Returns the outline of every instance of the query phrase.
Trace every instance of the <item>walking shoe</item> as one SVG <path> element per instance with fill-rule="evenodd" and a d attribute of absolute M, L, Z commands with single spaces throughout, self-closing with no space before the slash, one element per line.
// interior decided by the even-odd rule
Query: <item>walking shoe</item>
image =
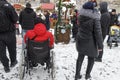
<path fill-rule="evenodd" d="M 118 47 L 118 46 L 117 42 L 114 46 L 117 47 Z"/>
<path fill-rule="evenodd" d="M 13 62 L 12 61 L 10 67 L 14 67 L 18 62 L 17 60 Z"/>
<path fill-rule="evenodd" d="M 75 75 L 75 80 L 81 79 L 82 77 L 82 75 Z"/>
<path fill-rule="evenodd" d="M 6 73 L 10 72 L 10 68 L 8 67 L 4 67 L 4 69 Z"/>
<path fill-rule="evenodd" d="M 110 46 L 110 43 L 107 43 L 107 46 Z"/>
<path fill-rule="evenodd" d="M 100 58 L 95 58 L 95 61 L 98 62 L 102 62 L 102 59 Z"/>
<path fill-rule="evenodd" d="M 91 75 L 90 74 L 86 74 L 85 77 L 86 80 L 91 78 Z"/>

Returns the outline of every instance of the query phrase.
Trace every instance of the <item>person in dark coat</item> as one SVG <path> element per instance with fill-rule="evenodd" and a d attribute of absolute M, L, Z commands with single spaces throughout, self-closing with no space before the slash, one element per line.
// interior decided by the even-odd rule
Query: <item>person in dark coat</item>
<path fill-rule="evenodd" d="M 105 38 L 107 34 L 107 33 L 110 23 L 110 15 L 108 11 L 108 6 L 107 2 L 102 2 L 101 1 L 100 6 L 101 20 L 100 19 L 101 22 L 101 26 L 102 32 L 103 42 Z M 103 51 L 100 51 L 98 56 L 95 60 L 95 61 L 102 62 Z"/>
<path fill-rule="evenodd" d="M 94 63 L 94 58 L 98 56 L 98 51 L 101 51 L 103 48 L 103 43 L 102 34 L 100 22 L 100 15 L 96 9 L 94 8 L 95 4 L 93 2 L 89 1 L 85 3 L 80 10 L 80 14 L 78 20 L 80 24 L 78 25 L 79 27 L 78 26 L 78 31 L 76 39 L 76 48 L 78 52 L 78 58 L 76 64 L 76 69 L 75 80 L 81 79 L 82 75 L 80 73 L 82 64 L 85 56 L 88 56 L 88 63 L 86 71 L 85 79 L 87 79 L 91 78 L 91 75 L 90 74 L 92 70 Z"/>
<path fill-rule="evenodd" d="M 6 14 L 8 20 L 7 19 L 6 23 L 7 24 L 8 24 L 10 25 L 6 26 L 10 28 L 6 31 L 2 32 L 0 32 L 0 60 L 4 67 L 4 69 L 6 73 L 9 72 L 10 72 L 10 68 L 8 67 L 13 67 L 17 64 L 16 53 L 17 53 L 16 50 L 16 38 L 15 27 L 14 23 L 15 25 L 18 19 L 18 16 L 16 12 L 15 11 L 14 7 L 9 3 L 7 2 L 9 1 L 4 0 L 0 0 L 0 8 L 2 4 L 3 7 L 2 8 Z M 9 60 L 6 54 L 6 47 L 8 50 L 9 56 L 11 64 L 9 66 Z M 7 21 L 9 22 L 7 23 L 8 22 Z"/>
<path fill-rule="evenodd" d="M 45 14 L 45 19 L 46 29 L 49 30 L 50 28 L 50 18 L 49 20 L 50 16 L 50 13 L 47 11 L 45 11 L 44 16 Z"/>
<path fill-rule="evenodd" d="M 37 16 L 33 9 L 31 8 L 31 4 L 30 3 L 26 3 L 26 8 L 21 11 L 19 17 L 19 22 L 22 28 L 22 37 L 24 37 L 24 36 L 28 29 L 29 30 L 30 30 L 34 28 L 34 20 Z M 22 47 L 24 50 L 25 45 L 24 44 L 24 39 L 22 43 Z"/>
<path fill-rule="evenodd" d="M 117 25 L 118 23 L 118 19 L 117 21 L 118 17 L 116 11 L 116 9 L 112 9 L 112 11 L 110 13 L 111 18 L 110 19 L 110 26 Z"/>
<path fill-rule="evenodd" d="M 75 11 L 73 14 L 73 16 L 71 20 L 72 24 L 73 24 L 72 31 L 72 39 L 73 37 L 76 41 L 76 35 L 78 31 L 77 20 L 77 15 Z"/>

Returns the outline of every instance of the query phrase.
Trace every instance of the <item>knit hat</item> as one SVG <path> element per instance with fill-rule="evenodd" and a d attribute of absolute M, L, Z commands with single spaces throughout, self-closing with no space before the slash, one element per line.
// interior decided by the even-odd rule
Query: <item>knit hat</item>
<path fill-rule="evenodd" d="M 28 2 L 27 4 L 26 2 L 26 7 L 30 8 L 31 6 L 32 5 Z"/>
<path fill-rule="evenodd" d="M 112 12 L 116 12 L 116 9 L 112 9 Z"/>
<path fill-rule="evenodd" d="M 35 25 L 39 23 L 41 23 L 45 24 L 45 21 L 39 17 L 36 17 L 34 21 L 34 25 Z"/>
<path fill-rule="evenodd" d="M 85 9 L 92 9 L 93 10 L 95 6 L 95 4 L 93 2 L 89 1 L 87 2 L 83 5 L 84 10 Z"/>

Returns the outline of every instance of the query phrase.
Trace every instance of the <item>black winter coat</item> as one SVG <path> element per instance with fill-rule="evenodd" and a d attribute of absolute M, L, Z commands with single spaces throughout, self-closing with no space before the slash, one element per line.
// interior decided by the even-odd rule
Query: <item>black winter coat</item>
<path fill-rule="evenodd" d="M 102 49 L 103 47 L 103 43 L 101 29 L 100 22 L 100 18 L 99 14 L 95 11 L 86 9 L 81 9 L 80 11 L 80 15 L 78 19 L 80 24 L 79 27 L 79 28 L 76 40 L 76 46 L 77 50 L 79 53 L 80 54 L 86 55 L 90 57 L 97 57 L 98 55 L 98 49 Z"/>
<path fill-rule="evenodd" d="M 48 12 L 45 16 L 46 20 L 45 18 L 45 22 L 47 30 L 51 29 L 50 28 L 50 22 L 49 18 L 49 14 Z"/>
<path fill-rule="evenodd" d="M 8 18 L 8 20 L 6 20 L 6 24 L 10 24 L 8 26 L 9 27 L 9 30 L 7 32 L 12 32 L 15 31 L 16 28 L 14 24 L 17 22 L 18 19 L 18 16 L 14 8 L 10 3 L 7 2 L 6 0 L 0 0 L 0 6 L 4 5 L 4 7 L 3 8 Z M 8 23 L 7 22 L 8 21 Z M 9 21 L 8 21 L 9 20 Z"/>
<path fill-rule="evenodd" d="M 101 26 L 103 39 L 104 40 L 106 35 L 107 35 L 109 29 L 110 21 L 110 15 L 107 9 L 108 5 L 107 2 L 102 2 L 101 4 L 100 2 L 100 7 L 101 17 L 101 21 L 100 19 L 101 23 Z"/>
<path fill-rule="evenodd" d="M 19 16 L 19 23 L 21 24 L 22 28 L 23 29 L 28 30 L 33 29 L 34 25 L 34 19 L 36 18 L 36 14 L 33 10 L 32 8 L 26 8 L 22 11 L 21 12 Z"/>

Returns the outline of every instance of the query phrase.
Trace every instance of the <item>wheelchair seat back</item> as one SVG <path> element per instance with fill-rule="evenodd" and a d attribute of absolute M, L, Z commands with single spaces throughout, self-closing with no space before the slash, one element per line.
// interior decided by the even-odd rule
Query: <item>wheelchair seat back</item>
<path fill-rule="evenodd" d="M 50 50 L 49 45 L 49 40 L 48 40 L 41 42 L 36 42 L 33 40 L 28 40 L 27 47 L 27 53 L 29 57 L 30 60 L 36 62 L 40 63 L 45 61 L 46 59 L 47 58 L 48 58 Z"/>

